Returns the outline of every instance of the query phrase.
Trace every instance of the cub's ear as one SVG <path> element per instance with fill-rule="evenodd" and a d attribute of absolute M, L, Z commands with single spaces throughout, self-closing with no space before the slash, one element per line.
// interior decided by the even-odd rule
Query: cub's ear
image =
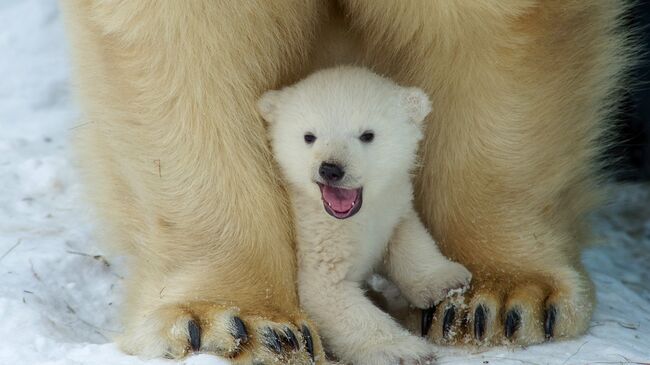
<path fill-rule="evenodd" d="M 431 111 L 431 101 L 424 91 L 415 87 L 410 88 L 406 88 L 402 91 L 401 98 L 402 105 L 405 107 L 410 120 L 419 125 Z"/>
<path fill-rule="evenodd" d="M 265 120 L 269 123 L 273 123 L 276 118 L 277 105 L 278 106 L 280 101 L 281 91 L 275 90 L 271 90 L 264 93 L 260 98 L 257 103 L 257 108 L 260 113 Z"/>

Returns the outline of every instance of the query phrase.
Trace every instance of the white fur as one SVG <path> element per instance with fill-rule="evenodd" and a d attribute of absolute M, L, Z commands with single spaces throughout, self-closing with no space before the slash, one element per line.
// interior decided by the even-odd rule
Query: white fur
<path fill-rule="evenodd" d="M 442 300 L 449 289 L 467 286 L 471 275 L 464 267 L 443 257 L 413 209 L 410 173 L 415 161 L 418 142 L 423 137 L 419 126 L 431 109 L 427 95 L 418 88 L 404 88 L 363 68 L 340 67 L 320 71 L 294 85 L 279 91 L 269 91 L 259 100 L 258 109 L 269 123 L 273 150 L 288 184 L 296 222 L 299 266 L 298 278 L 300 303 L 319 327 L 326 346 L 341 360 L 359 365 L 418 364 L 433 359 L 433 347 L 424 340 L 411 334 L 378 308 L 364 295 L 363 282 L 375 270 L 381 271 L 394 281 L 408 300 L 416 307 L 426 308 Z M 334 219 L 325 212 L 316 181 L 321 182 L 317 170 L 322 162 L 336 160 L 346 167 L 342 185 L 351 188 L 363 187 L 363 204 L 358 214 L 343 220 Z M 362 143 L 358 137 L 366 131 L 374 131 L 375 137 L 371 143 Z M 318 139 L 312 144 L 305 144 L 303 137 L 305 133 L 312 133 Z"/>

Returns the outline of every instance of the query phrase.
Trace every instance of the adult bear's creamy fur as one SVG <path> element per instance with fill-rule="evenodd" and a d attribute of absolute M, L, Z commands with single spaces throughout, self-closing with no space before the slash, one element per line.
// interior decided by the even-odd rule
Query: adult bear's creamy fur
<path fill-rule="evenodd" d="M 299 309 L 295 286 L 295 257 L 290 210 L 267 144 L 265 127 L 254 106 L 262 92 L 295 82 L 311 66 L 322 35 L 328 32 L 331 7 L 344 14 L 343 24 L 360 42 L 361 62 L 402 84 L 419 86 L 432 96 L 433 112 L 427 119 L 415 187 L 415 204 L 425 223 L 439 243 L 443 253 L 466 265 L 474 274 L 474 289 L 465 296 L 466 307 L 447 302 L 439 306 L 429 335 L 437 342 L 458 343 L 468 338 L 483 343 L 502 343 L 533 344 L 548 338 L 572 338 L 586 331 L 593 306 L 593 289 L 579 261 L 584 216 L 599 199 L 597 157 L 626 56 L 625 34 L 618 31 L 626 1 L 595 0 L 393 1 L 354 0 L 326 1 L 245 1 L 63 0 L 85 124 L 74 131 L 89 190 L 100 216 L 107 243 L 132 257 L 120 344 L 125 351 L 153 356 L 182 357 L 190 349 L 188 319 L 201 324 L 200 349 L 230 356 L 243 364 L 273 356 L 262 341 L 267 327 L 291 326 L 296 332 L 306 321 Z M 244 350 L 234 345 L 229 329 L 236 314 L 253 335 Z M 289 353 L 282 345 L 282 354 L 303 362 L 304 352 Z M 316 333 L 312 334 L 317 354 L 321 354 Z"/>

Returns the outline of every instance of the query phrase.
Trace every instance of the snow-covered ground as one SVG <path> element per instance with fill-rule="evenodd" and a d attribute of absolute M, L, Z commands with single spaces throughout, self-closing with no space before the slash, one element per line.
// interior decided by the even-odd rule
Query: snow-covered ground
<path fill-rule="evenodd" d="M 61 19 L 55 0 L 0 0 L 0 181 L 0 365 L 109 364 L 174 364 L 168 360 L 146 361 L 120 353 L 110 339 L 120 329 L 116 317 L 123 271 L 118 264 L 106 261 L 97 245 L 87 208 L 80 199 L 80 187 L 69 155 L 68 140 L 75 132 L 77 112 L 70 95 L 69 68 Z M 621 186 L 614 189 L 613 204 L 594 218 L 600 244 L 584 252 L 584 260 L 596 283 L 598 292 L 598 306 L 588 335 L 573 341 L 522 348 L 468 349 L 441 349 L 440 364 L 585 364 L 650 363 L 650 186 L 641 186 Z M 186 359 L 187 364 L 224 364 L 211 356 L 201 355 Z"/>

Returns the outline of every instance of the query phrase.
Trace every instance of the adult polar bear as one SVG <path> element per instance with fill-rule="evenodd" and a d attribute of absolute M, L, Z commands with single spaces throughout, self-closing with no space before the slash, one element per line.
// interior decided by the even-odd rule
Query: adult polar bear
<path fill-rule="evenodd" d="M 191 350 L 212 351 L 246 363 L 253 358 L 271 358 L 276 350 L 301 362 L 308 347 L 320 355 L 319 339 L 299 310 L 295 290 L 295 261 L 288 205 L 266 141 L 264 124 L 254 107 L 261 92 L 287 84 L 304 75 L 319 45 L 318 36 L 329 28 L 330 2 L 297 0 L 275 1 L 135 1 L 65 0 L 64 5 L 77 67 L 77 81 L 87 124 L 78 129 L 79 151 L 91 190 L 111 245 L 132 256 L 121 345 L 126 351 L 152 356 L 182 356 Z M 456 298 L 437 306 L 429 336 L 439 343 L 457 343 L 469 338 L 481 343 L 500 343 L 506 338 L 517 344 L 539 343 L 547 337 L 568 338 L 585 332 L 592 311 L 593 289 L 579 261 L 583 216 L 598 200 L 596 157 L 625 59 L 625 35 L 618 29 L 624 2 L 603 0 L 386 1 L 340 0 L 336 5 L 346 15 L 346 23 L 361 41 L 364 63 L 404 84 L 419 86 L 432 95 L 433 105 L 421 150 L 422 164 L 415 181 L 417 208 L 446 255 L 466 265 L 474 274 L 473 288 L 462 307 Z M 299 352 L 286 351 L 292 344 L 302 348 Z M 286 328 L 299 339 L 296 345 Z"/>

